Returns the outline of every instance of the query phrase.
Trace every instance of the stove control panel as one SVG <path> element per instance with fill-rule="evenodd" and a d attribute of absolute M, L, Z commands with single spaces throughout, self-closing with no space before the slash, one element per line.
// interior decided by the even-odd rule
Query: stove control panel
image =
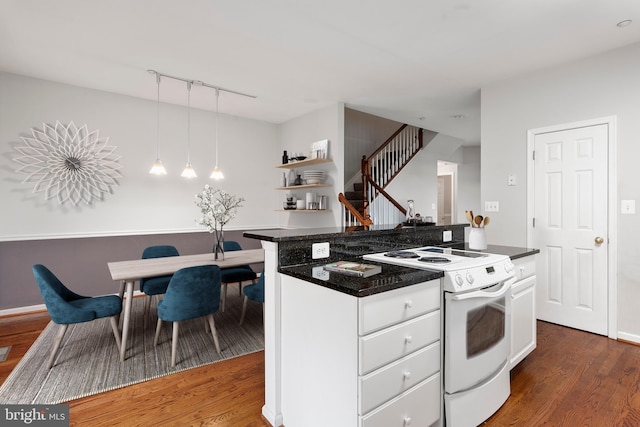
<path fill-rule="evenodd" d="M 503 261 L 487 266 L 464 269 L 445 272 L 444 286 L 444 290 L 450 292 L 461 292 L 484 288 L 510 279 L 514 273 L 514 264 L 508 259 Z"/>

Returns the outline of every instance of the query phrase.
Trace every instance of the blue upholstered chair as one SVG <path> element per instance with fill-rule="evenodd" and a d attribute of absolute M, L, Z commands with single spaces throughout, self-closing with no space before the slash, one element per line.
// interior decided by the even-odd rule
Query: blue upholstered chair
<path fill-rule="evenodd" d="M 140 279 L 140 291 L 149 297 L 145 299 L 144 310 L 145 314 L 149 312 L 151 300 L 154 295 L 161 295 L 165 293 L 172 275 L 162 276 Z M 175 256 L 179 256 L 179 252 L 174 246 L 168 245 L 158 245 L 145 248 L 142 255 L 142 259 L 168 257 Z"/>
<path fill-rule="evenodd" d="M 179 322 L 206 316 L 214 341 L 217 352 L 220 354 L 220 348 L 217 333 L 214 322 L 213 315 L 219 309 L 220 301 L 220 267 L 212 265 L 199 266 L 183 268 L 175 272 L 170 281 L 163 300 L 158 305 L 158 319 L 154 342 L 154 346 L 157 345 L 161 327 L 163 321 L 173 322 L 171 366 L 175 367 L 178 341 Z"/>
<path fill-rule="evenodd" d="M 53 322 L 60 325 L 48 363 L 48 369 L 52 367 L 58 350 L 69 324 L 86 322 L 101 318 L 109 317 L 111 325 L 119 352 L 121 344 L 117 321 L 117 316 L 122 312 L 122 301 L 118 296 L 112 295 L 93 297 L 81 296 L 71 291 L 45 266 L 38 264 L 33 266 L 32 270 L 50 316 Z"/>
<path fill-rule="evenodd" d="M 264 270 L 259 278 L 257 282 L 253 284 L 245 286 L 241 291 L 245 294 L 244 298 L 241 316 L 240 321 L 240 325 L 242 325 L 245 317 L 247 305 L 249 300 L 250 300 L 262 303 L 263 309 L 263 322 L 264 320 Z"/>
<path fill-rule="evenodd" d="M 256 273 L 251 268 L 249 265 L 243 265 L 241 266 L 225 268 L 221 269 L 222 302 L 222 306 L 221 311 L 225 311 L 227 290 L 228 284 L 238 283 L 238 287 L 239 295 L 242 295 L 241 289 L 242 289 L 242 281 L 250 281 L 254 284 L 257 277 Z M 235 241 L 223 241 L 223 249 L 225 252 L 242 250 L 241 245 Z"/>

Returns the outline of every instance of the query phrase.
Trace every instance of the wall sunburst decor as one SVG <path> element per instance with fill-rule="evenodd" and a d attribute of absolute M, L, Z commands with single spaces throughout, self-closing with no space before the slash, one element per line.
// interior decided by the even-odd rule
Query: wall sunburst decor
<path fill-rule="evenodd" d="M 60 205 L 68 201 L 75 206 L 83 202 L 89 206 L 93 200 L 102 200 L 105 194 L 111 194 L 113 186 L 118 185 L 117 178 L 123 177 L 118 170 L 122 167 L 118 162 L 121 156 L 114 153 L 117 147 L 108 145 L 109 138 L 99 137 L 99 130 L 89 132 L 86 124 L 79 128 L 71 121 L 67 126 L 57 121 L 54 126 L 43 123 L 42 129 L 32 128 L 30 137 L 20 137 L 25 145 L 14 147 L 22 155 L 12 159 L 21 165 L 15 172 L 28 175 L 22 183 L 35 183 L 33 193 L 44 191 L 45 200 L 56 198 Z"/>

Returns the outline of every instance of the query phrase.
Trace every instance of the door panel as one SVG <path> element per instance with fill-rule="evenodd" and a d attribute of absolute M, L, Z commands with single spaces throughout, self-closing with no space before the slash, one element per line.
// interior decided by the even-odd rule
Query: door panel
<path fill-rule="evenodd" d="M 607 179 L 608 127 L 604 124 L 535 135 L 535 202 L 534 213 L 536 221 L 534 233 L 535 245 L 541 250 L 539 265 L 537 303 L 539 319 L 601 334 L 607 334 L 607 297 L 608 293 L 607 272 Z M 595 244 L 595 237 L 604 237 L 605 243 Z"/>

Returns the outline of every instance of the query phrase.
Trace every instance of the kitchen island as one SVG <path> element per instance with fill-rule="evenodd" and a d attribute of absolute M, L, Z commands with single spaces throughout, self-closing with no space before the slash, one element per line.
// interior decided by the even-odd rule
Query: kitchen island
<path fill-rule="evenodd" d="M 278 426 L 298 420 L 291 405 L 283 401 L 283 396 L 290 400 L 291 377 L 302 384 L 310 378 L 292 376 L 290 369 L 283 375 L 283 348 L 288 351 L 287 363 L 291 363 L 289 357 L 297 351 L 289 346 L 290 342 L 283 342 L 283 331 L 290 337 L 309 329 L 317 336 L 323 331 L 340 330 L 342 343 L 332 346 L 338 354 L 343 347 L 353 356 L 354 347 L 346 342 L 357 342 L 371 331 L 359 327 L 360 318 L 354 323 L 354 313 L 360 312 L 367 301 L 384 300 L 389 296 L 400 295 L 413 289 L 437 289 L 442 273 L 384 265 L 381 274 L 362 279 L 351 279 L 333 274 L 325 275 L 321 267 L 326 263 L 342 260 L 359 260 L 362 255 L 389 250 L 405 249 L 422 245 L 464 245 L 464 230 L 467 224 L 458 225 L 375 230 L 350 232 L 337 228 L 287 230 L 277 229 L 245 232 L 243 236 L 261 240 L 265 253 L 265 403 L 262 414 L 272 425 Z M 427 302 L 415 316 L 424 322 L 439 316 L 439 297 L 437 307 Z M 359 356 L 347 361 L 344 354 L 340 359 L 349 366 L 350 376 L 357 374 L 361 381 L 368 371 L 361 369 Z M 342 411 L 349 411 L 363 421 L 364 402 L 352 403 Z M 314 258 L 314 244 L 329 244 L 329 253 L 321 252 L 327 258 Z M 406 316 L 379 327 L 394 328 L 412 318 Z M 420 383 L 417 394 L 408 397 L 406 401 L 429 392 L 426 383 Z M 436 340 L 424 345 L 421 352 L 439 345 Z M 351 323 L 341 329 L 335 321 L 342 318 Z M 402 392 L 386 403 L 390 404 L 403 396 Z M 351 418 L 347 425 L 357 425 L 357 418 Z M 327 365 L 317 366 L 320 371 L 332 369 Z M 530 251 L 519 248 L 513 256 Z M 432 324 L 425 330 L 432 330 L 437 327 Z M 352 391 L 358 379 L 349 386 Z M 321 407 L 322 401 L 313 402 Z M 429 356 L 419 352 L 421 358 Z M 291 411 L 289 419 L 285 411 Z M 334 423 L 335 418 L 326 418 Z M 305 318 L 305 309 L 309 315 Z"/>

